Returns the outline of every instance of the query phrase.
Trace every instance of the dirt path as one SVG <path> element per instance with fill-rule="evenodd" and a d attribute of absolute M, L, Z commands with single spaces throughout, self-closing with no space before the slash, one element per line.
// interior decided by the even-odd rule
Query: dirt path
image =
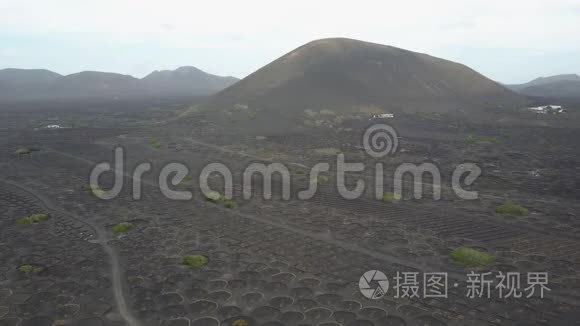
<path fill-rule="evenodd" d="M 48 209 L 56 212 L 85 225 L 92 229 L 96 235 L 95 241 L 99 243 L 109 258 L 109 264 L 111 268 L 111 273 L 113 289 L 117 310 L 128 326 L 138 326 L 142 324 L 134 317 L 127 304 L 124 288 L 123 275 L 118 256 L 114 248 L 108 244 L 110 239 L 104 228 L 99 225 L 92 223 L 66 211 L 60 208 L 50 200 L 26 186 L 10 180 L 0 179 L 0 181 L 20 189 L 26 192 L 39 201 Z"/>

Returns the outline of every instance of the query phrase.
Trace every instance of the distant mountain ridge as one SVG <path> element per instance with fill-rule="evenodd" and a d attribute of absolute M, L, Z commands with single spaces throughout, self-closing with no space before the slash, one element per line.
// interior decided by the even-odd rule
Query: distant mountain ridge
<path fill-rule="evenodd" d="M 220 77 L 209 74 L 197 68 L 190 66 L 182 67 L 175 70 L 168 70 L 154 71 L 141 80 L 151 89 L 158 89 L 170 94 L 185 94 L 193 89 L 204 94 L 211 94 L 222 90 L 236 83 L 239 79 L 230 76 L 224 77 Z"/>
<path fill-rule="evenodd" d="M 539 77 L 527 83 L 512 85 L 505 85 L 509 88 L 523 95 L 538 97 L 557 98 L 580 98 L 580 76 L 576 74 L 561 74 L 563 75 L 558 75 L 546 77 Z"/>
<path fill-rule="evenodd" d="M 54 100 L 92 98 L 112 99 L 133 97 L 182 96 L 210 95 L 218 92 L 237 82 L 238 78 L 212 75 L 197 68 L 188 66 L 173 70 L 155 71 L 143 78 L 139 79 L 129 75 L 94 71 L 85 71 L 64 76 L 48 70 L 38 69 L 20 69 L 10 68 L 0 70 L 0 101 Z"/>
<path fill-rule="evenodd" d="M 57 73 L 47 70 L 43 69 L 22 69 L 8 68 L 0 70 L 0 82 L 9 83 L 25 84 L 30 83 L 34 83 L 38 84 L 52 82 L 58 79 L 64 77 Z"/>

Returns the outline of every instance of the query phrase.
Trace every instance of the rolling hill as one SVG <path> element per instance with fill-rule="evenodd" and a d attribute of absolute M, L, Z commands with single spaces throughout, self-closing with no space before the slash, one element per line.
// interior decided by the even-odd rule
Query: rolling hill
<path fill-rule="evenodd" d="M 563 75 L 558 75 L 554 76 L 537 78 L 527 83 L 512 85 L 506 85 L 511 89 L 523 95 L 536 97 L 553 98 L 573 98 L 580 99 L 580 76 L 573 74 L 565 74 Z"/>
<path fill-rule="evenodd" d="M 48 70 L 40 69 L 19 69 L 9 68 L 0 70 L 0 83 L 21 84 L 19 85 L 34 84 L 44 84 L 53 82 L 64 76 Z"/>
<path fill-rule="evenodd" d="M 187 67 L 181 67 L 175 70 L 171 70 L 155 71 L 148 75 L 142 79 L 143 84 L 152 92 L 158 91 L 164 94 L 188 94 L 203 95 L 216 93 L 236 83 L 239 79 L 232 77 L 224 77 L 212 75 L 194 67 L 189 66 Z"/>
<path fill-rule="evenodd" d="M 294 119 L 306 110 L 345 113 L 361 111 L 398 112 L 437 111 L 450 112 L 478 110 L 488 108 L 501 108 L 518 107 L 526 103 L 525 99 L 510 90 L 463 65 L 423 54 L 389 46 L 342 38 L 315 40 L 296 49 L 258 70 L 234 85 L 217 94 L 208 102 L 208 106 L 219 109 L 246 108 L 257 110 L 262 115 L 270 115 L 279 119 Z"/>
<path fill-rule="evenodd" d="M 31 69 L 6 69 L 0 70 L 0 102 L 13 102 L 35 100 L 104 99 L 143 97 L 193 96 L 214 94 L 236 82 L 236 78 L 218 76 L 206 73 L 194 67 L 182 67 L 172 71 L 155 71 L 141 80 L 128 75 L 93 71 L 86 71 L 64 76 L 47 70 Z"/>

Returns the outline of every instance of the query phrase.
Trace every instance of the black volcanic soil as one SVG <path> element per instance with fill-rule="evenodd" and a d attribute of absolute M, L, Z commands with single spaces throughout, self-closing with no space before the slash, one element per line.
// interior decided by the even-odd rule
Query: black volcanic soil
<path fill-rule="evenodd" d="M 0 242 L 4 250 L 0 251 L 0 325 L 244 325 L 291 325 L 302 324 L 323 325 L 568 325 L 577 320 L 580 309 L 580 237 L 578 182 L 578 115 L 525 118 L 537 121 L 532 125 L 490 124 L 444 116 L 404 115 L 388 121 L 349 120 L 340 129 L 325 127 L 305 128 L 303 132 L 262 138 L 237 132 L 230 122 L 213 121 L 209 113 L 184 110 L 179 101 L 160 105 L 146 102 L 118 107 L 77 103 L 78 111 L 56 107 L 0 111 Z M 317 196 L 308 201 L 282 200 L 277 192 L 272 200 L 240 198 L 242 170 L 253 161 L 291 163 L 294 170 L 334 159 L 316 150 L 333 147 L 371 167 L 376 161 L 365 156 L 358 146 L 365 126 L 374 122 L 391 123 L 401 135 L 400 152 L 384 161 L 387 176 L 400 162 L 436 162 L 446 179 L 456 163 L 470 161 L 480 163 L 485 172 L 474 186 L 482 195 L 475 201 L 458 200 L 446 189 L 441 200 L 404 200 L 395 205 L 374 200 L 370 192 L 357 201 L 343 201 L 334 191 L 332 174 Z M 447 255 L 458 246 L 478 247 L 496 254 L 497 262 L 489 267 L 474 267 L 475 271 L 548 271 L 550 276 L 550 297 L 501 300 L 497 297 L 466 299 L 465 274 L 472 270 L 450 262 Z M 449 299 L 395 299 L 392 287 L 383 300 L 366 300 L 357 289 L 360 275 L 370 269 L 383 270 L 393 282 L 396 271 L 449 272 Z M 127 171 L 141 162 L 150 161 L 153 170 L 145 175 L 142 200 L 131 199 L 129 178 L 120 197 L 104 202 L 82 190 L 92 165 L 111 160 L 115 144 L 125 147 Z M 208 162 L 223 162 L 234 172 L 237 209 L 228 209 L 202 200 L 195 178 Z M 194 181 L 176 187 L 195 192 L 192 201 L 176 201 L 165 198 L 156 186 L 158 172 L 167 161 L 187 164 Z M 494 206 L 509 200 L 529 208 L 529 216 L 517 217 L 494 214 Z M 181 255 L 207 254 L 211 264 L 198 270 L 179 265 Z M 40 211 L 51 213 L 50 221 L 25 227 L 14 223 L 18 217 Z M 135 227 L 124 235 L 115 235 L 109 229 L 118 222 L 131 222 Z M 37 128 L 54 122 L 71 123 L 70 129 L 46 130 Z M 23 274 L 15 269 L 25 263 L 41 268 L 32 274 Z M 493 142 L 472 143 L 465 140 L 470 135 L 497 139 Z M 307 175 L 293 174 L 298 190 L 309 182 Z M 20 157 L 13 152 L 20 147 L 32 147 L 38 150 Z M 348 176 L 372 179 L 371 169 Z M 525 115 L 501 118 L 522 122 Z M 175 120 L 181 113 L 188 118 Z"/>

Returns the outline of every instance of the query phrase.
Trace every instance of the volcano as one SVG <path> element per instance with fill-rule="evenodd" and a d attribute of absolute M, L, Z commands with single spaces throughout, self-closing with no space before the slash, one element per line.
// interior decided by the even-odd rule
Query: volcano
<path fill-rule="evenodd" d="M 280 116 L 291 119 L 304 111 L 344 113 L 365 111 L 388 112 L 450 112 L 519 107 L 527 101 L 521 96 L 464 65 L 435 57 L 390 46 L 343 38 L 332 38 L 313 41 L 294 50 L 258 70 L 232 86 L 215 95 L 208 104 L 216 109 L 247 108 L 259 111 L 261 115 Z"/>

